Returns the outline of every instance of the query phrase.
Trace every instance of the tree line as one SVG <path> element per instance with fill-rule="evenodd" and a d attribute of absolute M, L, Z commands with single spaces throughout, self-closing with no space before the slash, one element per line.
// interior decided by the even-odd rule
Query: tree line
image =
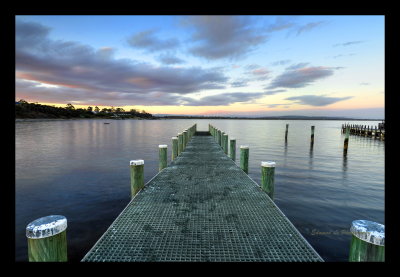
<path fill-rule="evenodd" d="M 59 118 L 63 119 L 76 118 L 145 118 L 147 119 L 154 118 L 152 114 L 148 113 L 144 110 L 140 111 L 135 109 L 131 109 L 128 111 L 126 111 L 122 108 L 117 107 L 103 108 L 101 109 L 97 106 L 93 107 L 89 105 L 86 109 L 82 108 L 76 108 L 70 103 L 67 104 L 66 107 L 58 107 L 40 104 L 38 103 L 29 103 L 23 99 L 16 102 L 15 109 L 15 114 L 16 118 Z"/>

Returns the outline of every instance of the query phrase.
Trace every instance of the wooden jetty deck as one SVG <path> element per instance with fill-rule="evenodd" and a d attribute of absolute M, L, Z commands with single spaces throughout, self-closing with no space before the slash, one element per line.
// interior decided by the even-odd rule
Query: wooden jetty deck
<path fill-rule="evenodd" d="M 132 199 L 126 207 L 82 260 L 84 262 L 133 262 L 138 261 L 207 262 L 231 262 L 276 261 L 318 262 L 323 260 L 270 198 L 235 162 L 226 155 L 221 147 L 208 132 L 196 132 L 180 155 L 146 184 Z"/>

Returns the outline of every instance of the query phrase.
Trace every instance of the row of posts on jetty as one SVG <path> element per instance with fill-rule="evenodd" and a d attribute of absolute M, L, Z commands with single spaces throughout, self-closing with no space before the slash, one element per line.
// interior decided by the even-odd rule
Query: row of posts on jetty
<path fill-rule="evenodd" d="M 26 234 L 28 241 L 28 258 L 30 262 L 64 262 L 68 261 L 67 254 L 67 238 L 66 234 L 67 224 L 67 219 L 61 215 L 50 215 L 33 221 L 26 226 Z M 384 230 L 384 225 L 374 222 L 366 220 L 356 220 L 352 222 L 350 230 L 352 234 L 349 255 L 349 262 L 365 262 L 376 261 L 380 262 L 385 261 L 385 248 L 384 243 L 385 239 Z M 229 156 L 236 164 L 236 138 L 229 138 L 228 134 L 210 124 L 209 125 L 209 133 L 220 146 L 226 155 Z M 380 126 L 374 129 L 361 125 L 354 125 L 342 124 L 342 133 L 345 133 L 344 150 L 344 154 L 347 154 L 349 134 L 361 135 L 384 138 L 384 129 Z M 131 198 L 132 202 L 137 193 L 145 186 L 144 179 L 144 160 L 130 160 Z M 195 134 L 197 130 L 197 124 L 196 124 L 172 137 L 172 144 L 171 161 L 177 159 L 184 151 L 189 141 Z M 272 161 L 261 161 L 261 190 L 265 191 L 272 200 L 274 195 L 274 179 L 276 162 Z M 239 166 L 247 175 L 249 171 L 249 145 L 240 145 L 240 155 Z M 159 173 L 167 166 L 168 146 L 164 144 L 158 146 L 159 152 Z M 311 134 L 310 145 L 313 146 L 314 142 L 315 126 L 311 126 Z M 286 124 L 285 137 L 285 142 L 287 142 L 289 124 Z"/>

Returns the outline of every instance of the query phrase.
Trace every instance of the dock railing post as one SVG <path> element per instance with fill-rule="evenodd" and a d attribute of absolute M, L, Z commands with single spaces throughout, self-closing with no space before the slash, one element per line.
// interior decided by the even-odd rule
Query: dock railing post
<path fill-rule="evenodd" d="M 187 142 L 188 137 L 187 136 L 187 130 L 184 130 L 182 136 L 183 134 L 183 150 L 185 150 Z"/>
<path fill-rule="evenodd" d="M 167 145 L 159 145 L 159 171 L 167 167 Z"/>
<path fill-rule="evenodd" d="M 248 174 L 248 170 L 249 154 L 249 146 L 245 145 L 241 145 L 240 148 L 240 168 L 247 174 Z"/>
<path fill-rule="evenodd" d="M 349 254 L 349 262 L 385 262 L 385 226 L 381 224 L 374 222 L 366 220 L 354 220 L 350 229 L 352 236 Z"/>
<path fill-rule="evenodd" d="M 231 138 L 230 141 L 230 149 L 229 154 L 230 158 L 234 161 L 236 160 L 236 140 L 235 138 Z"/>
<path fill-rule="evenodd" d="M 180 155 L 183 150 L 183 135 L 182 133 L 178 133 L 178 156 Z"/>
<path fill-rule="evenodd" d="M 67 254 L 67 241 L 66 237 L 67 219 L 61 215 L 51 215 L 37 219 L 28 224 L 26 228 L 26 235 L 28 242 L 28 258 L 29 262 L 67 262 L 68 259 Z"/>
<path fill-rule="evenodd" d="M 222 134 L 221 130 L 218 130 L 218 143 L 221 147 L 222 145 Z"/>
<path fill-rule="evenodd" d="M 171 160 L 173 161 L 177 158 L 178 154 L 178 138 L 176 137 L 172 137 L 172 149 Z"/>
<path fill-rule="evenodd" d="M 261 187 L 268 195 L 271 199 L 273 199 L 274 191 L 274 176 L 276 163 L 272 161 L 262 161 L 261 164 Z"/>
<path fill-rule="evenodd" d="M 227 155 L 228 153 L 228 134 L 224 133 L 223 136 L 223 149 L 225 154 Z"/>
<path fill-rule="evenodd" d="M 133 198 L 144 186 L 144 160 L 131 160 L 130 163 L 130 167 L 131 187 L 131 197 Z"/>

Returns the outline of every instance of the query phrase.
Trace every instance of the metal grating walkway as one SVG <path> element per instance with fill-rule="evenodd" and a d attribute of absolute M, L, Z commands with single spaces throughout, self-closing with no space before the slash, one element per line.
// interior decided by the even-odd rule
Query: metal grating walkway
<path fill-rule="evenodd" d="M 229 158 L 211 136 L 198 136 L 194 135 L 180 156 L 151 180 L 146 185 L 127 206 L 93 247 L 85 256 L 82 261 L 111 262 L 154 261 L 229 261 L 233 262 L 244 261 L 323 261 L 287 218 L 260 187 Z"/>

